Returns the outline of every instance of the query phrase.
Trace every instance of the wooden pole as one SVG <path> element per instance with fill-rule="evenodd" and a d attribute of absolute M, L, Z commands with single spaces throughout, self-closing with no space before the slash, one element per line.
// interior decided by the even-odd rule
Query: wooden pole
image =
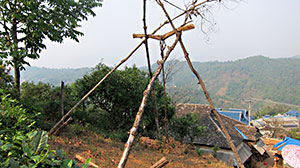
<path fill-rule="evenodd" d="M 144 35 L 145 39 L 144 42 L 146 53 L 147 62 L 149 74 L 149 78 L 151 79 L 153 74 L 152 75 L 151 64 L 149 51 L 148 42 L 147 26 L 146 23 L 146 0 L 144 0 L 143 3 L 143 23 Z M 160 130 L 158 116 L 158 109 L 156 97 L 155 92 L 155 87 L 153 84 L 152 91 L 152 95 L 154 106 L 155 120 L 157 132 L 157 137 L 160 138 Z"/>
<path fill-rule="evenodd" d="M 167 102 L 166 87 L 165 73 L 165 69 L 163 64 L 162 66 L 162 78 L 163 82 L 164 96 L 164 110 L 165 114 L 164 119 L 165 132 L 166 142 L 169 142 L 168 133 L 168 125 L 167 110 Z M 160 44 L 161 56 L 162 60 L 164 56 L 164 50 L 165 48 L 164 43 L 161 39 Z"/>
<path fill-rule="evenodd" d="M 180 38 L 181 34 L 178 34 L 174 42 L 171 47 L 169 47 L 167 52 L 164 58 L 160 61 L 158 61 L 158 67 L 152 77 L 146 89 L 143 94 L 143 98 L 136 116 L 136 118 L 132 127 L 129 134 L 129 137 L 125 145 L 124 150 L 122 156 L 118 165 L 118 168 L 124 168 L 126 164 L 131 147 L 134 141 L 136 132 L 139 126 L 144 110 L 145 106 L 146 107 L 148 96 L 157 77 L 160 73 L 163 65 L 169 56 L 170 54 L 174 49 Z"/>
<path fill-rule="evenodd" d="M 173 30 L 169 32 L 164 34 L 165 35 L 147 35 L 147 38 L 150 38 L 158 40 L 164 40 L 171 36 L 175 34 L 175 31 Z M 195 28 L 196 27 L 192 24 L 187 24 L 189 25 L 180 26 L 182 27 L 177 28 L 177 31 L 185 31 L 190 30 Z M 145 37 L 145 34 L 133 34 L 133 38 L 141 38 Z"/>
<path fill-rule="evenodd" d="M 160 159 L 160 160 L 150 167 L 151 168 L 161 168 L 168 164 L 170 162 L 164 157 Z"/>
<path fill-rule="evenodd" d="M 76 153 L 75 158 L 82 163 L 85 163 L 87 159 L 86 159 L 82 157 L 78 154 L 77 155 Z M 93 162 L 89 162 L 88 166 L 89 164 L 89 167 L 97 168 L 100 166 L 98 166 L 94 163 Z"/>
<path fill-rule="evenodd" d="M 63 118 L 64 115 L 64 83 L 65 82 L 61 81 L 61 89 L 60 96 L 60 100 L 61 112 Z"/>
<path fill-rule="evenodd" d="M 237 150 L 232 141 L 230 136 L 227 131 L 218 113 L 215 109 L 212 101 L 209 95 L 205 85 L 202 79 L 199 74 L 194 68 L 189 58 L 189 55 L 181 39 L 180 38 L 179 42 L 184 54 L 186 60 L 191 70 L 194 74 L 198 80 L 208 101 L 210 106 L 210 108 L 215 115 L 220 125 L 222 130 L 224 133 L 229 144 L 238 163 L 241 168 L 244 168 L 244 166 L 238 154 Z M 170 18 L 168 13 L 165 8 L 163 4 L 160 0 L 156 0 L 156 1 L 161 7 L 169 21 L 172 27 L 176 34 L 180 33 L 176 30 L 176 29 L 171 19 Z"/>

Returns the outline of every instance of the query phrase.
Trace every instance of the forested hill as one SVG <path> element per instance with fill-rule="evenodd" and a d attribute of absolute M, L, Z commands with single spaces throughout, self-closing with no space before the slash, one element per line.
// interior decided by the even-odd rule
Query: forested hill
<path fill-rule="evenodd" d="M 300 105 L 300 60 L 295 57 L 289 58 L 272 59 L 262 56 L 257 56 L 235 61 L 221 62 L 194 62 L 193 64 L 203 78 L 216 107 L 228 108 L 233 107 L 238 108 L 242 107 L 244 108 L 248 106 L 244 101 L 250 98 L 255 98 L 285 103 Z M 207 103 L 202 92 L 199 92 L 199 87 L 194 76 L 190 71 L 186 63 L 181 61 L 176 63 L 174 68 L 172 77 L 167 84 L 168 90 L 175 102 L 203 103 Z M 22 71 L 21 77 L 23 81 L 29 81 L 49 83 L 56 85 L 60 85 L 60 82 L 63 81 L 68 84 L 72 83 L 85 74 L 91 72 L 93 68 L 65 69 L 56 69 L 32 67 L 28 67 L 26 71 Z M 261 107 L 263 103 L 257 100 L 253 107 Z M 177 61 L 170 61 L 169 64 L 173 64 Z M 148 68 L 142 67 L 143 70 Z"/>
<path fill-rule="evenodd" d="M 91 72 L 93 68 L 61 68 L 63 69 L 50 68 L 30 67 L 26 67 L 26 71 L 22 71 L 21 74 L 21 80 L 22 82 L 27 81 L 32 81 L 36 83 L 38 82 L 49 83 L 57 86 L 60 85 L 61 81 L 64 81 L 65 84 L 70 84 L 74 82 L 78 79 L 82 77 L 86 74 Z"/>
<path fill-rule="evenodd" d="M 203 78 L 211 96 L 218 107 L 247 107 L 245 100 L 251 98 L 255 98 L 293 104 L 300 104 L 300 59 L 294 58 L 288 58 L 272 59 L 262 56 L 257 56 L 235 61 L 221 62 L 194 62 L 193 64 Z M 174 71 L 176 72 L 168 85 L 169 87 L 169 91 L 182 100 L 175 100 L 178 101 L 187 101 L 191 103 L 206 103 L 202 93 L 197 92 L 198 87 L 196 79 L 190 71 L 186 63 L 184 62 L 177 62 Z M 261 106 L 263 102 L 256 102 L 255 106 Z M 187 92 L 188 94 L 185 98 L 181 98 L 182 95 L 186 95 Z"/>

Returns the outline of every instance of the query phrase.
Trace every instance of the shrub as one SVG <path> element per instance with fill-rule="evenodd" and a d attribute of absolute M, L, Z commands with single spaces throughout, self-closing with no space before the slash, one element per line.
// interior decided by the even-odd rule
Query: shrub
<path fill-rule="evenodd" d="M 201 156 L 204 152 L 204 151 L 198 148 L 197 147 L 196 151 L 199 156 Z"/>
<path fill-rule="evenodd" d="M 295 128 L 293 129 L 288 132 L 290 137 L 296 139 L 300 140 L 300 128 Z"/>
<path fill-rule="evenodd" d="M 56 152 L 49 149 L 48 143 L 48 136 L 46 131 L 38 130 L 33 128 L 35 121 L 33 120 L 33 116 L 31 116 L 19 105 L 17 101 L 12 99 L 7 96 L 2 95 L 0 101 L 0 168 L 16 167 L 29 168 L 43 167 L 66 168 L 77 167 L 76 162 L 70 159 L 65 159 L 62 151 L 58 150 Z M 87 168 L 87 163 L 82 166 Z"/>

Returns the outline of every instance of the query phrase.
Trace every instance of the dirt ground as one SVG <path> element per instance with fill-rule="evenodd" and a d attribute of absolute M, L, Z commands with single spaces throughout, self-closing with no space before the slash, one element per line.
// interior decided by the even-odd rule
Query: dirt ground
<path fill-rule="evenodd" d="M 126 167 L 135 168 L 142 168 L 146 167 L 148 168 L 159 160 L 163 157 L 166 157 L 169 162 L 165 168 L 197 168 L 201 167 L 210 168 L 220 167 L 225 168 L 230 168 L 226 165 L 223 162 L 219 161 L 211 155 L 203 155 L 199 156 L 195 151 L 190 149 L 186 146 L 179 143 L 175 141 L 171 141 L 170 145 L 164 146 L 164 144 L 160 142 L 160 147 L 155 149 L 146 145 L 138 140 L 133 146 L 127 162 Z M 69 133 L 63 133 L 58 136 L 51 136 L 49 140 L 50 147 L 53 149 L 63 149 L 69 158 L 75 159 L 75 154 L 87 159 L 91 158 L 93 163 L 97 165 L 102 168 L 107 168 L 116 167 L 123 152 L 124 144 L 119 142 L 114 141 L 110 139 L 106 139 L 98 134 L 89 132 L 84 135 L 76 136 L 72 135 Z"/>

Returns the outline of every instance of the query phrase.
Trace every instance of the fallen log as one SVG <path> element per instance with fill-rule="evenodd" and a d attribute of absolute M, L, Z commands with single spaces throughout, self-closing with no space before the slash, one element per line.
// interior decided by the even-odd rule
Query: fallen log
<path fill-rule="evenodd" d="M 87 159 L 84 158 L 77 154 L 76 153 L 75 158 L 82 163 L 85 163 Z M 100 166 L 98 166 L 94 163 L 93 162 L 89 162 L 89 166 L 92 167 L 97 168 Z"/>
<path fill-rule="evenodd" d="M 164 157 L 160 159 L 160 160 L 150 167 L 151 168 L 161 168 L 168 164 L 170 162 Z"/>

